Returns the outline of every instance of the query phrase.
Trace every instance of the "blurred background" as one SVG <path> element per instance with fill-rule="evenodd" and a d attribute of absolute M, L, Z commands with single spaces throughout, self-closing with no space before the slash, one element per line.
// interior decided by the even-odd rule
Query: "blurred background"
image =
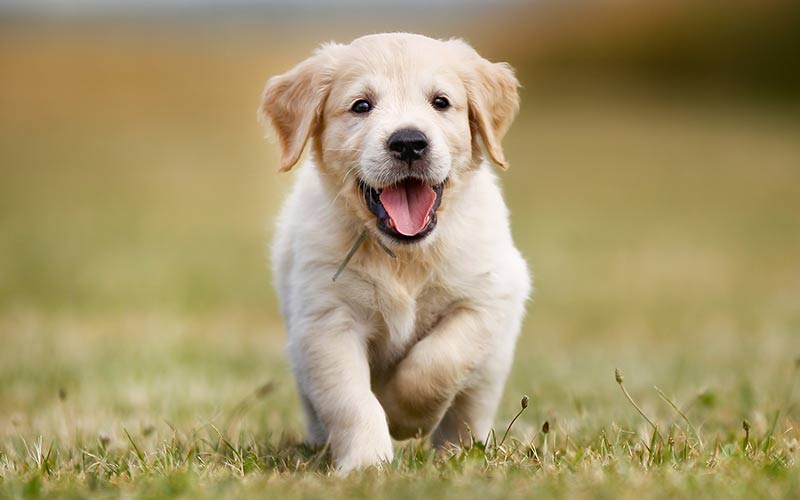
<path fill-rule="evenodd" d="M 293 174 L 277 175 L 277 148 L 264 140 L 255 113 L 265 79 L 290 68 L 323 42 L 383 31 L 414 31 L 437 37 L 463 37 L 488 59 L 512 63 L 523 85 L 521 113 L 504 141 L 511 169 L 501 175 L 517 243 L 533 268 L 536 287 L 499 417 L 513 416 L 523 392 L 534 402 L 518 432 L 529 432 L 547 418 L 568 430 L 637 421 L 614 387 L 613 370 L 618 366 L 645 409 L 659 416 L 671 414 L 650 388 L 656 384 L 687 407 L 706 429 L 737 429 L 745 416 L 763 429 L 766 413 L 781 406 L 800 345 L 800 5 L 795 1 L 478 1 L 330 2 L 284 0 L 215 2 L 209 0 L 119 1 L 0 0 L 0 442 L 20 434 L 80 442 L 100 434 L 124 443 L 123 426 L 138 436 L 169 435 L 170 425 L 186 431 L 213 422 L 255 432 L 299 434 L 300 410 L 283 352 L 284 337 L 266 260 L 274 215 L 291 184 Z"/>

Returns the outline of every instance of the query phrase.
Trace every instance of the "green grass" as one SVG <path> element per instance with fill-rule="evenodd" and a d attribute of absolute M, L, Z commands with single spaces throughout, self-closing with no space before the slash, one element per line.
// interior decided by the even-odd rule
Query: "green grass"
<path fill-rule="evenodd" d="M 0 393 L 0 497 L 60 496 L 207 497 L 571 497 L 796 497 L 800 492 L 800 415 L 797 358 L 800 353 L 800 126 L 795 108 L 725 96 L 649 93 L 646 88 L 594 85 L 549 85 L 533 72 L 524 72 L 523 112 L 505 142 L 512 169 L 502 175 L 517 242 L 533 267 L 537 285 L 496 423 L 497 440 L 436 457 L 422 441 L 399 444 L 394 463 L 383 472 L 367 471 L 341 479 L 331 474 L 326 454 L 302 447 L 299 405 L 283 351 L 283 334 L 265 258 L 271 220 L 292 178 L 275 174 L 275 148 L 262 142 L 254 112 L 263 79 L 300 58 L 310 42 L 279 58 L 262 50 L 274 42 L 269 35 L 242 30 L 212 39 L 197 33 L 61 32 L 51 27 L 49 38 L 21 30 L 3 31 L 0 47 Z M 658 431 L 639 414 L 615 381 L 615 368 L 623 371 L 625 389 Z M 524 395 L 530 404 L 499 444 Z"/>

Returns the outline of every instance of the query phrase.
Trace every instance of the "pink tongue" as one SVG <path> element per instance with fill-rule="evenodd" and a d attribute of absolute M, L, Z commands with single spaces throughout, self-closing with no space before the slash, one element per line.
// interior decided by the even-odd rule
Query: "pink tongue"
<path fill-rule="evenodd" d="M 425 228 L 427 218 L 431 211 L 436 199 L 435 191 L 431 187 L 420 181 L 413 179 L 408 179 L 401 183 L 385 189 L 380 193 L 380 200 L 398 232 L 407 236 L 414 236 Z"/>

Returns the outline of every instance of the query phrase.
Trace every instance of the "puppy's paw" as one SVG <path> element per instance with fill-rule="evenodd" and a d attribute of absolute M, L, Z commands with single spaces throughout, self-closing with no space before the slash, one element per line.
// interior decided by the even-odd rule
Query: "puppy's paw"
<path fill-rule="evenodd" d="M 358 425 L 349 427 L 346 431 L 340 434 L 334 443 L 334 459 L 337 472 L 341 474 L 346 474 L 351 471 L 373 466 L 380 467 L 384 464 L 392 462 L 393 456 L 392 443 L 387 424 L 385 414 L 376 399 L 375 404 L 375 411 L 371 413 L 370 417 Z"/>
<path fill-rule="evenodd" d="M 385 464 L 392 463 L 393 455 L 391 441 L 387 432 L 386 439 L 387 442 L 367 442 L 366 440 L 358 445 L 354 446 L 336 460 L 336 469 L 339 474 L 345 475 L 354 470 L 362 469 L 370 467 L 375 467 L 380 468 Z"/>

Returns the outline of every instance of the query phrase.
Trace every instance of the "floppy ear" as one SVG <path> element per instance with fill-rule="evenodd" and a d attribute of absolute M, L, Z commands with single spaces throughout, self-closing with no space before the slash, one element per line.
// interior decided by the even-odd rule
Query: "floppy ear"
<path fill-rule="evenodd" d="M 512 122 L 519 108 L 519 98 L 517 90 L 519 85 L 512 68 L 507 63 L 492 63 L 473 52 L 475 61 L 468 69 L 465 80 L 469 103 L 469 114 L 472 127 L 481 137 L 487 152 L 492 161 L 505 171 L 508 167 L 502 148 L 501 141 Z"/>
<path fill-rule="evenodd" d="M 276 134 L 281 154 L 279 171 L 284 172 L 289 171 L 297 162 L 314 128 L 319 122 L 330 84 L 332 73 L 327 47 L 322 47 L 313 56 L 302 62 L 286 73 L 273 77 L 267 82 L 259 111 L 259 117 L 262 122 L 268 122 Z"/>

